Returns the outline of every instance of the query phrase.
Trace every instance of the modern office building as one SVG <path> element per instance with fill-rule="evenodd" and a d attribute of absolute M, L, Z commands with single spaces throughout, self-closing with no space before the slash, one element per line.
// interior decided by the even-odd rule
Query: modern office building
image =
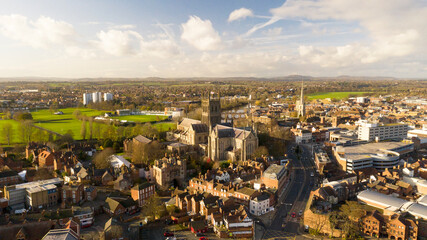
<path fill-rule="evenodd" d="M 407 137 L 407 133 L 409 129 L 408 126 L 409 125 L 397 123 L 388 124 L 374 123 L 370 123 L 366 121 L 360 121 L 358 131 L 358 139 L 368 141 L 378 141 L 394 139 L 403 139 Z"/>
<path fill-rule="evenodd" d="M 21 208 L 27 207 L 38 208 L 51 206 L 56 204 L 59 198 L 57 188 L 57 186 L 62 185 L 63 181 L 61 178 L 52 178 L 54 179 L 43 180 L 31 182 L 8 186 L 4 186 L 4 195 L 9 201 L 9 206 L 13 207 L 16 206 L 22 206 Z"/>
<path fill-rule="evenodd" d="M 400 142 L 381 142 L 377 143 L 370 143 L 351 146 L 336 146 L 333 151 L 338 163 L 344 171 L 351 172 L 355 170 L 371 167 L 375 168 L 379 171 L 383 171 L 387 168 L 392 168 L 398 165 L 402 155 L 410 153 L 414 150 L 414 146 L 412 143 Z"/>

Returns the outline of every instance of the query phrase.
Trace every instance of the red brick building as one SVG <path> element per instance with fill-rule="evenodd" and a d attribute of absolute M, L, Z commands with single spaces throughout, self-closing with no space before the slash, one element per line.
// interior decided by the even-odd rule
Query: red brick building
<path fill-rule="evenodd" d="M 364 234 L 373 237 L 377 237 L 393 239 L 399 240 L 408 239 L 417 239 L 418 235 L 418 227 L 416 223 L 410 219 L 404 218 L 400 215 L 396 214 L 390 216 L 386 216 L 377 211 L 367 212 L 365 216 L 362 218 L 362 222 L 361 229 Z"/>
<path fill-rule="evenodd" d="M 137 185 L 132 188 L 131 189 L 131 195 L 133 200 L 138 202 L 138 205 L 141 206 L 143 205 L 145 201 L 155 194 L 155 188 L 154 184 L 146 182 L 146 183 L 141 184 Z"/>
<path fill-rule="evenodd" d="M 54 167 L 54 163 L 55 157 L 53 153 L 46 151 L 42 151 L 38 156 L 38 163 L 39 167 L 43 167 L 52 168 Z"/>
<path fill-rule="evenodd" d="M 0 186 L 12 185 L 15 184 L 19 183 L 20 179 L 19 180 L 19 175 L 14 171 L 2 171 L 4 172 L 0 172 Z"/>
<path fill-rule="evenodd" d="M 62 188 L 61 197 L 63 202 L 72 203 L 78 203 L 83 200 L 84 200 L 84 188 L 83 184 L 73 184 L 71 185 L 64 185 Z"/>

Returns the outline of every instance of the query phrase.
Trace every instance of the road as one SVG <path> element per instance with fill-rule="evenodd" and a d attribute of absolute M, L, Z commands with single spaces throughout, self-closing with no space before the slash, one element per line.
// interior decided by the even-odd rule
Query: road
<path fill-rule="evenodd" d="M 285 239 L 290 237 L 300 239 L 298 238 L 305 239 L 301 236 L 297 236 L 301 230 L 300 219 L 298 216 L 300 211 L 304 212 L 305 206 L 309 196 L 310 192 L 314 185 L 314 181 L 315 177 L 310 176 L 311 172 L 315 173 L 314 163 L 311 154 L 311 146 L 300 145 L 300 153 L 296 154 L 294 149 L 295 145 L 289 148 L 288 153 L 288 157 L 293 160 L 293 172 L 291 176 L 291 181 L 288 186 L 289 189 L 284 191 L 284 192 L 280 197 L 278 204 L 282 203 L 277 211 L 275 218 L 265 232 L 262 238 L 265 239 Z M 296 212 L 297 218 L 293 218 L 290 216 L 292 212 Z M 281 225 L 285 223 L 284 227 Z"/>

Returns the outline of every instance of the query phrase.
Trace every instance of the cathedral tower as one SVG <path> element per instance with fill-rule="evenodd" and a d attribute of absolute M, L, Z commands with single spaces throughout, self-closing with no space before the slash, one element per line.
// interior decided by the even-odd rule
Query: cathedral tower
<path fill-rule="evenodd" d="M 221 124 L 221 111 L 220 98 L 219 93 L 216 98 L 213 94 L 209 93 L 207 99 L 202 99 L 202 123 L 205 124 L 209 127 L 213 127 L 217 124 Z"/>

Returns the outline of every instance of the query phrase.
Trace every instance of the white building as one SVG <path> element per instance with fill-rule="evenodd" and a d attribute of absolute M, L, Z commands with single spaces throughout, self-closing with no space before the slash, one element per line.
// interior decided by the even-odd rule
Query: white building
<path fill-rule="evenodd" d="M 90 93 L 83 93 L 83 104 L 86 105 L 90 103 L 91 101 L 92 103 L 92 94 Z"/>
<path fill-rule="evenodd" d="M 110 161 L 110 165 L 114 168 L 120 168 L 124 165 L 129 168 L 131 164 L 131 163 L 121 156 L 116 155 L 112 155 L 107 159 Z"/>
<path fill-rule="evenodd" d="M 308 130 L 298 129 L 295 131 L 293 131 L 294 139 L 295 139 L 295 143 L 300 144 L 302 143 L 303 144 L 312 142 L 313 136 L 312 137 L 312 132 Z"/>
<path fill-rule="evenodd" d="M 371 143 L 352 146 L 338 146 L 333 149 L 333 152 L 339 164 L 343 170 L 351 173 L 354 169 L 355 170 L 371 167 L 375 167 L 378 171 L 383 171 L 388 168 L 392 168 L 399 165 L 400 157 L 401 155 L 406 154 L 412 152 L 414 148 L 413 144 L 409 143 L 399 142 L 382 142 L 378 143 Z"/>
<path fill-rule="evenodd" d="M 113 94 L 111 93 L 104 93 L 104 101 L 109 101 L 113 100 Z"/>
<path fill-rule="evenodd" d="M 250 200 L 249 207 L 250 213 L 254 215 L 259 216 L 264 214 L 274 209 L 274 207 L 271 207 L 270 203 L 269 194 L 262 192 L 262 194 Z"/>
<path fill-rule="evenodd" d="M 396 123 L 390 124 L 370 123 L 366 121 L 360 121 L 358 131 L 358 139 L 368 141 L 380 140 L 399 139 L 406 139 L 408 130 L 408 125 Z"/>
<path fill-rule="evenodd" d="M 96 92 L 92 93 L 92 100 L 94 103 L 101 102 L 102 98 L 102 93 L 100 92 Z"/>
<path fill-rule="evenodd" d="M 364 97 L 357 97 L 356 100 L 357 103 L 366 103 L 368 100 L 368 98 Z"/>

